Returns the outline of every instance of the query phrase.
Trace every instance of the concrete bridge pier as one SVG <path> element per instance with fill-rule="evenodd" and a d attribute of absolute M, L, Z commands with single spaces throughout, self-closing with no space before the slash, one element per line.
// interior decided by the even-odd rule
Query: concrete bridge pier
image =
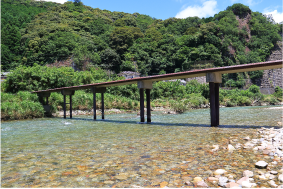
<path fill-rule="evenodd" d="M 140 122 L 145 122 L 144 115 L 144 89 L 146 90 L 147 112 L 147 123 L 151 123 L 151 117 L 150 96 L 150 89 L 152 89 L 152 81 L 138 81 L 138 87 L 140 90 Z"/>
<path fill-rule="evenodd" d="M 222 83 L 222 74 L 218 73 L 207 73 L 206 76 L 206 82 L 209 82 L 210 96 L 210 112 L 211 122 L 211 126 L 219 126 L 219 83 Z"/>
<path fill-rule="evenodd" d="M 104 119 L 104 94 L 106 91 L 106 87 L 93 87 L 91 88 L 93 95 L 93 108 L 94 114 L 93 119 L 96 120 L 96 93 L 101 93 L 101 104 L 102 108 L 101 106 L 102 112 L 102 119 Z"/>
<path fill-rule="evenodd" d="M 72 95 L 76 94 L 75 93 L 75 91 L 73 90 L 61 90 L 61 94 L 63 95 L 64 99 L 63 109 L 64 113 L 64 119 L 66 119 L 66 104 L 70 104 L 70 118 L 72 118 Z M 70 99 L 70 103 L 66 103 L 66 96 L 69 95 Z"/>
<path fill-rule="evenodd" d="M 39 98 L 40 103 L 42 104 L 45 112 L 46 117 L 47 116 L 51 116 L 51 108 L 49 104 L 48 98 L 49 98 L 51 93 L 50 92 L 47 92 L 43 93 L 37 93 L 37 94 Z M 45 102 L 44 103 L 44 98 L 46 98 Z"/>

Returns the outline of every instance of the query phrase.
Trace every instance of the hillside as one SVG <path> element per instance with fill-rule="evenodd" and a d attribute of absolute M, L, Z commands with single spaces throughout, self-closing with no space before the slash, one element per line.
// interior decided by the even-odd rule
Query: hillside
<path fill-rule="evenodd" d="M 124 70 L 137 70 L 144 75 L 152 75 L 162 73 L 169 73 L 194 69 L 196 65 L 203 64 L 202 66 L 224 66 L 265 61 L 270 54 L 277 41 L 281 40 L 282 25 L 276 24 L 269 18 L 258 12 L 252 12 L 246 5 L 236 4 L 209 18 L 190 17 L 185 19 L 169 18 L 165 20 L 155 19 L 149 16 L 137 13 L 131 14 L 120 12 L 113 12 L 85 6 L 81 3 L 68 2 L 62 5 L 48 2 L 38 2 L 31 0 L 5 0 L 1 2 L 2 10 L 1 14 L 2 18 L 2 42 L 1 54 L 2 70 L 8 71 L 20 65 L 31 66 L 35 63 L 42 65 L 51 64 L 55 62 L 73 61 L 81 70 L 90 65 L 97 65 L 117 73 Z M 244 85 L 241 81 L 246 75 L 223 75 L 224 82 L 237 78 L 237 82 L 232 83 L 237 86 Z M 255 79 L 261 77 L 263 72 L 249 72 L 250 78 Z"/>

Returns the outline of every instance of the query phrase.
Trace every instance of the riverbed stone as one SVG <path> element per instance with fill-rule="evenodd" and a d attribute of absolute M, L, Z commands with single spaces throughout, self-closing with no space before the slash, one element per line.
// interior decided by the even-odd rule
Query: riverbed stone
<path fill-rule="evenodd" d="M 228 146 L 228 150 L 229 152 L 233 152 L 235 149 L 230 143 Z"/>
<path fill-rule="evenodd" d="M 276 171 L 270 171 L 270 174 L 277 175 L 279 173 Z"/>
<path fill-rule="evenodd" d="M 261 152 L 265 155 L 267 155 L 272 151 L 268 150 L 263 150 L 263 152 Z"/>
<path fill-rule="evenodd" d="M 208 188 L 208 186 L 204 181 L 200 181 L 196 183 L 196 186 L 204 188 Z"/>
<path fill-rule="evenodd" d="M 226 170 L 222 169 L 216 169 L 218 170 L 214 171 L 214 175 L 221 175 L 227 172 Z"/>
<path fill-rule="evenodd" d="M 242 182 L 246 181 L 249 182 L 249 177 L 241 177 L 243 178 L 239 179 L 236 183 L 240 185 L 242 185 Z"/>
<path fill-rule="evenodd" d="M 278 176 L 278 180 L 281 182 L 283 182 L 283 174 L 281 174 Z"/>
<path fill-rule="evenodd" d="M 248 137 L 247 135 L 246 137 L 242 139 L 249 141 L 250 139 L 249 135 Z"/>
<path fill-rule="evenodd" d="M 251 183 L 248 181 L 243 181 L 241 185 L 243 188 L 251 188 L 256 186 L 256 184 L 255 183 Z"/>
<path fill-rule="evenodd" d="M 243 177 L 252 177 L 253 176 L 253 172 L 248 170 L 245 170 L 243 173 Z"/>
<path fill-rule="evenodd" d="M 267 182 L 269 183 L 268 184 L 272 187 L 275 188 L 279 186 L 274 182 L 276 181 L 271 180 Z"/>
<path fill-rule="evenodd" d="M 194 184 L 195 183 L 199 182 L 204 180 L 200 177 L 195 177 L 193 180 Z"/>
<path fill-rule="evenodd" d="M 219 186 L 224 187 L 228 181 L 228 178 L 226 177 L 220 177 L 218 183 Z"/>
<path fill-rule="evenodd" d="M 207 180 L 207 181 L 211 182 L 220 180 L 218 179 L 220 178 L 212 177 L 208 177 Z"/>
<path fill-rule="evenodd" d="M 266 168 L 268 164 L 267 162 L 263 161 L 259 161 L 254 165 L 258 168 Z"/>
<path fill-rule="evenodd" d="M 227 189 L 228 188 L 238 188 L 239 186 L 240 185 L 234 182 L 230 182 L 225 185 Z"/>

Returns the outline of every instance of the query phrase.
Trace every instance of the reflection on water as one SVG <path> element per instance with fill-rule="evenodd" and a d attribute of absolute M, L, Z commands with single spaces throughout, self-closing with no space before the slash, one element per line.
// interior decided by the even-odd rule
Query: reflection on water
<path fill-rule="evenodd" d="M 209 109 L 194 110 L 178 115 L 165 115 L 160 112 L 152 112 L 153 124 L 137 124 L 140 118 L 135 114 L 128 114 L 106 115 L 106 121 L 92 121 L 92 116 L 77 116 L 72 119 L 52 118 L 47 118 L 31 120 L 3 122 L 1 126 L 1 151 L 2 155 L 1 168 L 2 187 L 128 187 L 136 186 L 149 187 L 159 186 L 160 182 L 167 182 L 169 187 L 179 187 L 184 186 L 184 180 L 197 176 L 208 177 L 214 169 L 223 168 L 234 174 L 236 178 L 240 177 L 245 169 L 254 170 L 253 163 L 262 157 L 254 154 L 244 149 L 229 153 L 225 149 L 215 153 L 210 152 L 212 144 L 217 144 L 227 147 L 230 139 L 237 138 L 241 144 L 245 136 L 256 137 L 255 128 L 262 126 L 276 126 L 282 115 L 282 109 L 267 109 L 267 107 L 236 107 L 234 108 L 220 108 L 220 128 L 210 127 Z"/>

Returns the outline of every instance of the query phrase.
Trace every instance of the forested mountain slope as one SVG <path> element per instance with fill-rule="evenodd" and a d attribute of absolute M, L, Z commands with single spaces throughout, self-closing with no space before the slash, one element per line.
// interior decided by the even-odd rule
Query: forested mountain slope
<path fill-rule="evenodd" d="M 72 60 L 79 67 L 83 67 L 88 64 L 101 66 L 112 70 L 117 73 L 124 70 L 137 70 L 144 75 L 150 75 L 162 73 L 168 73 L 193 69 L 196 64 L 213 63 L 209 66 L 224 66 L 265 61 L 277 41 L 281 40 L 282 25 L 276 24 L 270 17 L 266 17 L 258 12 L 252 12 L 246 5 L 236 4 L 209 18 L 190 17 L 185 19 L 169 18 L 165 20 L 156 19 L 149 16 L 137 13 L 131 14 L 120 12 L 113 12 L 85 6 L 81 3 L 66 2 L 65 4 L 59 4 L 48 2 L 39 2 L 31 0 L 2 0 L 1 4 L 2 8 L 1 14 L 2 18 L 1 23 L 2 44 L 1 53 L 2 70 L 8 71 L 20 65 L 31 66 L 35 63 L 44 65 L 63 60 Z M 260 76 L 260 72 L 251 72 L 249 78 L 256 78 Z M 222 77 L 227 81 L 229 75 Z"/>

